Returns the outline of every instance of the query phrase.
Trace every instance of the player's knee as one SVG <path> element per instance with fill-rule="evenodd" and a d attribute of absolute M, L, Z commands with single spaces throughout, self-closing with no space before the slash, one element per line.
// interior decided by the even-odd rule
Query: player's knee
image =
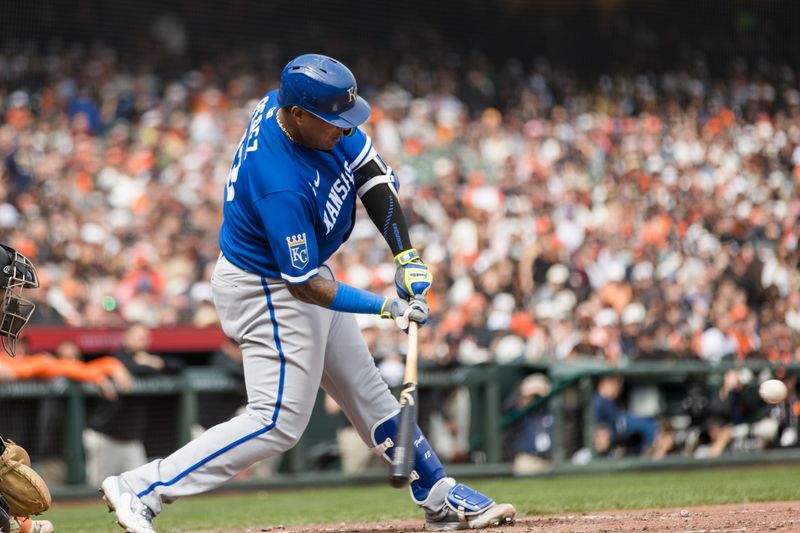
<path fill-rule="evenodd" d="M 294 447 L 300 439 L 300 435 L 293 432 L 277 430 L 272 436 L 275 444 L 274 448 L 279 453 L 285 452 Z"/>
<path fill-rule="evenodd" d="M 268 428 L 261 436 L 262 441 L 269 442 L 269 448 L 280 453 L 289 450 L 297 444 L 310 419 L 310 412 L 305 415 L 288 416 L 283 410 L 278 417 L 274 416 L 274 405 L 262 404 L 255 402 L 249 402 L 246 415 L 257 420 L 259 425 L 263 428 Z"/>

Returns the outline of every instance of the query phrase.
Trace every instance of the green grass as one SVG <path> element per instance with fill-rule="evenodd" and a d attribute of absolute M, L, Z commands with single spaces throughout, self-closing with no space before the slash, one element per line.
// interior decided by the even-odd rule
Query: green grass
<path fill-rule="evenodd" d="M 513 503 L 521 514 L 528 515 L 629 508 L 684 507 L 698 505 L 798 499 L 800 495 L 800 466 L 771 467 L 569 476 L 546 478 L 476 480 L 471 485 L 498 500 Z M 266 492 L 205 496 L 186 498 L 166 507 L 155 523 L 160 532 L 171 533 L 184 531 L 277 526 L 316 523 L 331 523 L 420 518 L 420 512 L 409 499 L 407 490 L 395 490 L 383 484 L 363 487 Z M 42 517 L 53 521 L 58 533 L 112 533 L 121 531 L 100 502 L 86 505 L 58 504 Z"/>

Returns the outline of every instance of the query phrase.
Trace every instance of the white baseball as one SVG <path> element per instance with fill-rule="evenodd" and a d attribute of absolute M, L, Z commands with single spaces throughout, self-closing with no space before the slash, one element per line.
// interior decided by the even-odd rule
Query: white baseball
<path fill-rule="evenodd" d="M 759 395 L 766 403 L 775 404 L 782 402 L 786 397 L 788 393 L 786 385 L 781 381 L 777 379 L 771 379 L 761 383 L 759 387 Z"/>

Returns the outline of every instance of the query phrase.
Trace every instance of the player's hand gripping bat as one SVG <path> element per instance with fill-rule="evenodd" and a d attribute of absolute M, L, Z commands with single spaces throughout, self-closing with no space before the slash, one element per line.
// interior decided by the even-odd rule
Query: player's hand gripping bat
<path fill-rule="evenodd" d="M 400 402 L 401 408 L 393 450 L 392 463 L 390 469 L 390 484 L 397 488 L 406 485 L 410 474 L 415 462 L 415 450 L 413 441 L 416 433 L 417 421 L 417 384 L 418 326 L 416 322 L 410 321 L 408 331 L 408 346 L 405 364 L 405 371 L 403 389 L 400 395 Z"/>

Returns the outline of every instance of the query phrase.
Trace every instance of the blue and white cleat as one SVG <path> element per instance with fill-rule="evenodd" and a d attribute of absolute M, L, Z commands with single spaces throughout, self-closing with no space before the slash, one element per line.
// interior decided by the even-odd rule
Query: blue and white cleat
<path fill-rule="evenodd" d="M 457 484 L 453 478 L 443 478 L 432 488 L 429 496 L 422 506 L 425 510 L 425 529 L 435 531 L 445 531 L 481 529 L 513 524 L 516 515 L 516 511 L 513 505 L 505 503 L 499 505 L 487 496 L 463 484 Z"/>
<path fill-rule="evenodd" d="M 115 512 L 120 526 L 128 533 L 157 533 L 152 524 L 155 515 L 128 486 L 120 476 L 109 476 L 102 482 L 100 490 L 110 512 Z"/>

